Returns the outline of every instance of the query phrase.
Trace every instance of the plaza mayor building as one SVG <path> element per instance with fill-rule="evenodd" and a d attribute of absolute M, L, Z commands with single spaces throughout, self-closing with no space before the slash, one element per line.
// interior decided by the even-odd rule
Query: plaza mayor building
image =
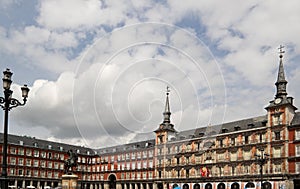
<path fill-rule="evenodd" d="M 269 104 L 265 108 L 267 114 L 217 125 L 210 125 L 191 130 L 177 131 L 176 126 L 172 124 L 169 98 L 169 94 L 167 90 L 165 107 L 163 114 L 163 120 L 154 132 L 154 138 L 148 140 L 99 149 L 94 149 L 42 140 L 26 136 L 9 135 L 8 144 L 8 178 L 10 187 L 23 188 L 33 186 L 37 188 L 56 187 L 61 186 L 61 177 L 64 173 L 64 162 L 68 158 L 67 151 L 72 150 L 78 154 L 78 165 L 75 172 L 78 176 L 79 188 L 100 189 L 228 189 L 262 188 L 267 189 L 300 189 L 300 114 L 294 104 L 293 97 L 288 96 L 287 83 L 285 76 L 283 61 L 283 52 L 279 56 L 279 63 L 277 79 L 274 86 L 276 90 L 275 97 L 270 97 Z M 4 135 L 0 135 L 1 143 Z M 0 147 L 2 152 L 2 143 Z"/>

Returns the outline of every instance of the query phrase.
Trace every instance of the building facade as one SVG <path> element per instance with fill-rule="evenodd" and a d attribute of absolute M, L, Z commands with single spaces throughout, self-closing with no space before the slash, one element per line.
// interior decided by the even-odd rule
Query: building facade
<path fill-rule="evenodd" d="M 163 121 L 154 132 L 154 139 L 116 146 L 100 149 L 93 149 L 65 144 L 46 141 L 24 136 L 9 135 L 8 158 L 8 169 L 9 185 L 24 188 L 28 186 L 33 186 L 41 188 L 60 186 L 64 167 L 64 161 L 68 158 L 67 151 L 71 149 L 76 151 L 78 155 L 78 165 L 76 173 L 79 177 L 79 188 L 102 189 L 174 189 L 179 187 L 183 189 L 242 189 L 246 188 L 283 189 L 295 189 L 300 187 L 300 115 L 293 103 L 293 98 L 288 96 L 286 88 L 287 84 L 285 77 L 283 62 L 283 54 L 280 53 L 278 76 L 275 84 L 276 92 L 275 96 L 265 108 L 266 115 L 240 120 L 219 125 L 211 125 L 192 130 L 176 131 L 176 127 L 171 122 L 171 115 L 169 99 L 169 93 L 167 89 L 165 108 L 163 115 Z M 0 150 L 2 154 L 2 144 Z"/>

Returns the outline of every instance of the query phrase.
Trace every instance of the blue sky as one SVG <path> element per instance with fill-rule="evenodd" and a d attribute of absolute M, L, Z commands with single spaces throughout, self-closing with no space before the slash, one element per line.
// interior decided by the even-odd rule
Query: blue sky
<path fill-rule="evenodd" d="M 178 131 L 231 121 L 266 114 L 264 108 L 274 97 L 278 65 L 279 61 L 277 48 L 281 45 L 285 45 L 284 63 L 288 85 L 288 95 L 295 97 L 295 105 L 299 107 L 300 92 L 297 85 L 300 81 L 299 66 L 300 25 L 298 21 L 300 14 L 297 9 L 300 3 L 295 0 L 286 2 L 280 1 L 258 1 L 254 0 L 238 1 L 201 1 L 197 0 L 177 1 L 143 1 L 137 0 L 125 1 L 115 0 L 111 1 L 85 0 L 50 0 L 46 1 L 2 0 L 0 4 L 0 68 L 4 70 L 9 67 L 13 71 L 14 97 L 19 98 L 19 86 L 27 83 L 31 90 L 27 105 L 10 111 L 10 133 L 87 146 L 98 147 L 118 144 L 153 137 L 153 132 L 162 120 L 162 112 L 164 108 L 166 85 L 170 86 L 171 92 L 170 97 L 173 123 Z"/>

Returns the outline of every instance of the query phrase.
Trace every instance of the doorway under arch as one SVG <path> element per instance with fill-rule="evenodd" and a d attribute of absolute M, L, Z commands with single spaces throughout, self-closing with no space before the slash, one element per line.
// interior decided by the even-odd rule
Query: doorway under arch
<path fill-rule="evenodd" d="M 113 174 L 112 174 L 108 177 L 109 185 L 109 189 L 116 189 L 116 176 Z"/>

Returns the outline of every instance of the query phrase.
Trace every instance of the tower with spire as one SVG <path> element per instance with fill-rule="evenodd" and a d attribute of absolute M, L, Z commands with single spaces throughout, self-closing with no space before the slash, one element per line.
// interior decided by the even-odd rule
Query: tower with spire
<path fill-rule="evenodd" d="M 170 90 L 168 86 L 167 85 L 166 94 L 166 99 L 165 106 L 163 114 L 163 121 L 159 126 L 159 128 L 154 131 L 156 134 L 156 144 L 162 144 L 166 142 L 172 137 L 175 135 L 176 131 L 174 128 L 174 126 L 171 122 L 171 118 L 170 120 L 171 115 L 169 98 Z"/>
<path fill-rule="evenodd" d="M 291 122 L 294 116 L 297 109 L 293 104 L 293 97 L 288 97 L 287 88 L 287 83 L 288 83 L 285 77 L 285 75 L 283 63 L 283 54 L 286 52 L 283 50 L 284 46 L 280 45 L 279 50 L 279 64 L 277 80 L 275 83 L 276 89 L 276 93 L 274 99 L 270 101 L 269 105 L 265 108 L 267 110 L 268 114 L 268 120 L 269 126 L 278 125 L 289 125 Z"/>

